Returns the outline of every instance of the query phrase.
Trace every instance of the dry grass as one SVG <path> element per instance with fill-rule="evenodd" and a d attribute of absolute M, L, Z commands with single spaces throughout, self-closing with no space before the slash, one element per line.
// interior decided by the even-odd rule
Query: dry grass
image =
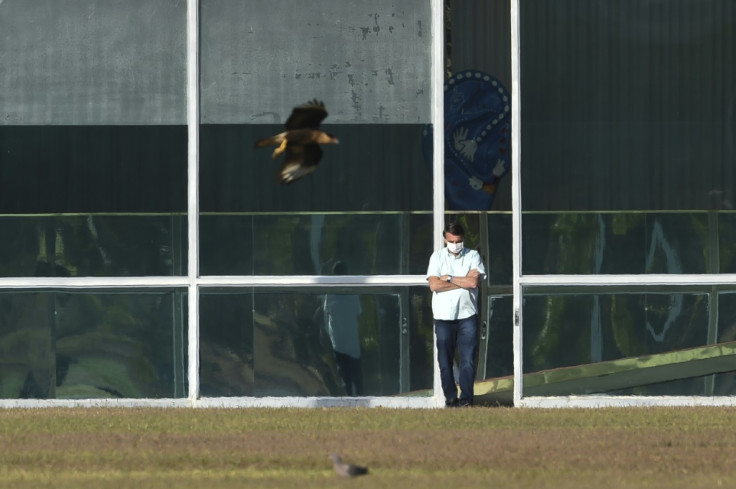
<path fill-rule="evenodd" d="M 306 409 L 115 409 L 17 409 L 0 411 L 0 488 L 78 487 L 133 488 L 156 487 L 198 488 L 287 487 L 387 487 L 620 488 L 631 487 L 704 488 L 736 486 L 736 411 L 728 408 L 628 408 L 591 410 L 527 410 L 507 408 L 479 408 L 458 410 Z M 370 475 L 349 481 L 336 478 L 326 456 L 336 450 L 348 460 L 370 466 Z"/>

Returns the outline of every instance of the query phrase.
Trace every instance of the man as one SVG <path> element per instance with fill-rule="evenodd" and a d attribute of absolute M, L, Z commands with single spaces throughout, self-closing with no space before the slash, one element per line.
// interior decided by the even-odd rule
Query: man
<path fill-rule="evenodd" d="M 443 235 L 446 246 L 434 252 L 430 258 L 427 273 L 427 280 L 433 293 L 432 304 L 441 380 L 446 407 L 472 406 L 474 394 L 475 357 L 478 345 L 477 333 L 478 327 L 477 303 L 479 282 L 487 276 L 478 251 L 463 248 L 464 230 L 460 224 L 448 223 L 443 231 Z M 459 400 L 453 370 L 453 364 L 456 348 L 459 358 L 459 376 L 460 396 Z"/>

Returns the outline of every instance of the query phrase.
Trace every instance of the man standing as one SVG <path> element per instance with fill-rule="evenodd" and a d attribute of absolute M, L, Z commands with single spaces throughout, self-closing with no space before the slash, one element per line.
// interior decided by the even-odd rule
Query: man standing
<path fill-rule="evenodd" d="M 478 251 L 463 248 L 464 230 L 460 224 L 448 223 L 443 231 L 443 235 L 446 246 L 434 252 L 430 258 L 426 277 L 433 293 L 432 304 L 441 380 L 446 407 L 469 406 L 473 405 L 475 367 L 474 363 L 478 345 L 478 310 L 477 303 L 479 282 L 487 276 Z M 460 395 L 459 399 L 453 372 L 453 364 L 456 348 L 459 358 L 459 377 Z"/>

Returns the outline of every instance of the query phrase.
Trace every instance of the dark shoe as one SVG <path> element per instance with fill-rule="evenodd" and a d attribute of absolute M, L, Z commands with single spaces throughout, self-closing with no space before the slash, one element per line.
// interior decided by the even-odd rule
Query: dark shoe
<path fill-rule="evenodd" d="M 472 401 L 465 400 L 461 400 L 460 402 L 459 400 L 458 406 L 462 408 L 463 407 L 472 407 L 473 405 Z"/>
<path fill-rule="evenodd" d="M 453 399 L 451 400 L 447 400 L 445 404 L 445 407 L 448 408 L 455 408 L 460 406 L 458 399 Z"/>

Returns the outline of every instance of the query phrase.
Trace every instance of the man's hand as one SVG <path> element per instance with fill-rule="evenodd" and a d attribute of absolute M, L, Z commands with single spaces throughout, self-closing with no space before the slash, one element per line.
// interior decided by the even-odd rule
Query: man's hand
<path fill-rule="evenodd" d="M 480 276 L 480 272 L 476 269 L 471 269 L 468 273 L 465 278 L 469 282 L 463 287 L 465 288 L 472 289 L 477 288 Z"/>
<path fill-rule="evenodd" d="M 474 269 L 469 271 L 465 277 L 453 277 L 452 282 L 447 282 L 447 274 L 440 277 L 429 277 L 429 286 L 432 291 L 439 292 L 460 288 L 469 289 L 474 289 L 478 287 L 480 275 L 480 270 Z"/>

